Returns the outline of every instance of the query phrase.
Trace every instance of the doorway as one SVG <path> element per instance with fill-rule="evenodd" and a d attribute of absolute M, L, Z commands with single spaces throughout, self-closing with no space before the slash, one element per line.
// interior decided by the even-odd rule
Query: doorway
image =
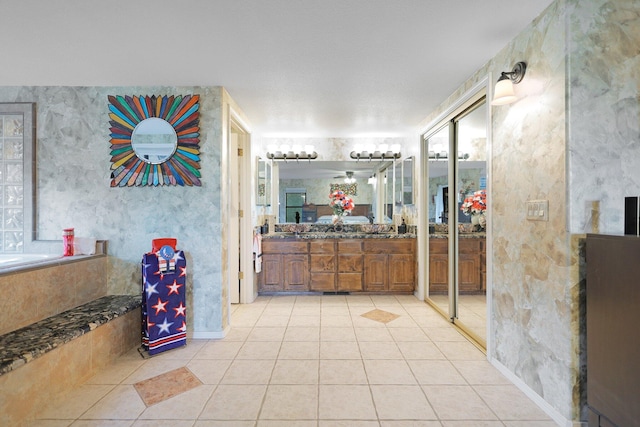
<path fill-rule="evenodd" d="M 427 194 L 425 208 L 429 218 L 428 252 L 428 273 L 426 283 L 426 300 L 485 349 L 487 340 L 486 267 L 486 238 L 488 210 L 490 205 L 487 201 L 487 143 L 488 127 L 486 98 L 483 90 L 461 105 L 423 135 L 423 159 L 426 166 Z"/>

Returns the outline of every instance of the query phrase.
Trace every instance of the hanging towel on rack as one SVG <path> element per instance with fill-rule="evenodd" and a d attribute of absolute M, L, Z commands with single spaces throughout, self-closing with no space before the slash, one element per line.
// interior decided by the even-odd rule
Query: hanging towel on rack
<path fill-rule="evenodd" d="M 262 257 L 262 235 L 254 231 L 253 248 L 255 273 L 261 273 Z"/>

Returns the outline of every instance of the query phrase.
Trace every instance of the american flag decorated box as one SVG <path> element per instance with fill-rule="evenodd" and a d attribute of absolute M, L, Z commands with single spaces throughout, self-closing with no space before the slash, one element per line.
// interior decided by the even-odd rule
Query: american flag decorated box
<path fill-rule="evenodd" d="M 185 287 L 186 281 L 186 262 L 183 251 L 178 250 L 174 251 L 169 247 L 164 246 L 158 251 L 145 254 L 142 261 L 142 346 L 152 355 L 174 348 L 186 345 L 187 328 L 186 323 Z"/>

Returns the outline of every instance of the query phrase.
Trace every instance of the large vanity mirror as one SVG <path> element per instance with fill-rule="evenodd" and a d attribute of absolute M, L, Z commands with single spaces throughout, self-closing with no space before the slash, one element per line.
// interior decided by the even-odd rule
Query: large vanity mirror
<path fill-rule="evenodd" d="M 137 124 L 131 136 L 131 145 L 137 157 L 147 163 L 152 164 L 161 164 L 168 160 L 176 151 L 178 138 L 175 130 L 171 124 L 163 119 L 152 117 L 143 120 Z"/>
<path fill-rule="evenodd" d="M 266 160 L 258 157 L 256 183 L 256 205 L 266 207 L 271 206 L 271 194 L 272 172 L 272 165 L 270 160 Z"/>
<path fill-rule="evenodd" d="M 278 162 L 273 166 L 278 168 L 277 205 L 274 197 L 273 204 L 279 208 L 273 213 L 277 215 L 277 223 L 293 223 L 297 220 L 303 223 L 330 223 L 333 211 L 329 205 L 329 194 L 334 189 L 342 190 L 354 201 L 355 207 L 351 214 L 343 219 L 345 223 L 383 223 L 391 221 L 383 212 L 378 214 L 377 202 L 380 192 L 381 172 L 388 162 L 372 161 L 298 161 Z"/>

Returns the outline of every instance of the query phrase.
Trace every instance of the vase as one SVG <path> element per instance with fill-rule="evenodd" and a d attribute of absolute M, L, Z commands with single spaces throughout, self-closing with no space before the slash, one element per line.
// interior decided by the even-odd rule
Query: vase
<path fill-rule="evenodd" d="M 337 224 L 341 224 L 343 223 L 343 219 L 342 215 L 335 214 L 333 215 L 332 216 L 332 222 L 335 226 Z"/>
<path fill-rule="evenodd" d="M 483 231 L 486 225 L 486 218 L 485 218 L 483 213 L 472 213 L 471 216 L 471 224 L 473 225 L 474 231 Z"/>

